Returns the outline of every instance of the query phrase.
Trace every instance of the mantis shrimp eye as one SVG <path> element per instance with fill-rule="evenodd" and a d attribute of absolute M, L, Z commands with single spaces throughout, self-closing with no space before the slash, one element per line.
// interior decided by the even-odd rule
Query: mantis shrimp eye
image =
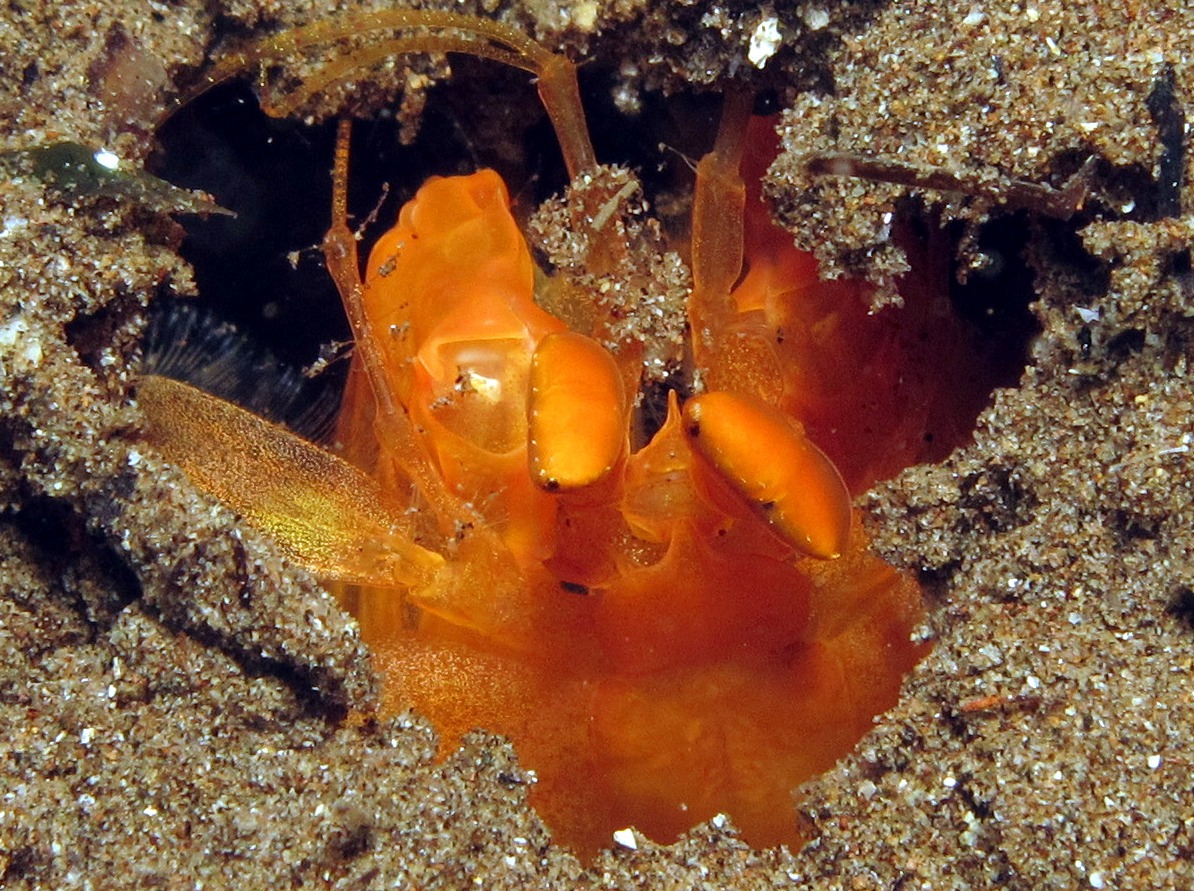
<path fill-rule="evenodd" d="M 835 559 L 845 551 L 851 523 L 850 498 L 839 471 L 822 450 L 806 437 L 800 424 L 754 399 L 719 390 L 690 399 L 683 408 L 683 423 L 686 436 L 696 453 L 706 460 L 756 512 L 799 552 L 823 559 Z"/>
<path fill-rule="evenodd" d="M 530 373 L 528 411 L 528 453 L 530 473 L 537 485 L 550 490 L 569 490 L 595 484 L 607 476 L 626 449 L 628 419 L 624 386 L 620 373 L 609 352 L 589 338 L 574 332 L 556 332 L 545 337 L 535 350 Z"/>

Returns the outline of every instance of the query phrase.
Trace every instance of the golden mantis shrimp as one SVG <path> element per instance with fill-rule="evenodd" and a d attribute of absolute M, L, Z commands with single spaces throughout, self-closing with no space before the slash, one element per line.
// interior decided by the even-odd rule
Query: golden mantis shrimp
<path fill-rule="evenodd" d="M 371 250 L 363 275 L 347 220 L 348 126 L 341 124 L 334 178 L 334 210 L 323 251 L 352 328 L 355 350 L 331 451 L 184 384 L 148 375 L 138 391 L 152 441 L 199 485 L 268 533 L 297 561 L 328 580 L 357 617 L 384 679 L 387 709 L 413 708 L 431 717 L 448 744 L 475 726 L 508 735 L 538 778 L 535 803 L 562 841 L 593 850 L 628 823 L 665 840 L 718 812 L 728 812 L 753 844 L 795 843 L 800 837 L 790 791 L 840 758 L 897 697 L 902 677 L 924 652 L 909 637 L 922 612 L 919 586 L 871 554 L 850 495 L 925 457 L 925 436 L 943 406 L 957 400 L 948 374 L 924 372 L 966 353 L 928 283 L 912 281 L 897 320 L 866 312 L 864 284 L 818 281 L 815 262 L 770 221 L 758 181 L 775 148 L 772 122 L 751 116 L 751 97 L 741 90 L 728 92 L 715 146 L 698 164 L 691 232 L 691 288 L 682 309 L 689 398 L 670 392 L 664 422 L 644 436 L 635 420 L 647 349 L 638 311 L 564 275 L 539 275 L 501 178 L 490 170 L 428 181 Z M 374 31 L 388 35 L 333 60 L 289 98 L 294 105 L 329 83 L 398 52 L 462 52 L 534 72 L 574 184 L 570 210 L 592 276 L 617 279 L 633 240 L 627 207 L 638 188 L 628 174 L 598 165 L 588 136 L 573 64 L 505 25 L 452 13 L 392 11 L 296 29 L 221 63 L 212 82 L 303 49 Z"/>

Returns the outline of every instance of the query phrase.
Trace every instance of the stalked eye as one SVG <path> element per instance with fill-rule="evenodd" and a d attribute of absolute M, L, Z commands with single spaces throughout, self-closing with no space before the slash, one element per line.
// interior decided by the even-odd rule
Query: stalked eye
<path fill-rule="evenodd" d="M 592 485 L 605 478 L 625 452 L 627 435 L 627 402 L 622 378 L 612 357 L 603 347 L 588 337 L 568 331 L 546 335 L 537 347 L 531 364 L 528 409 L 528 462 L 532 479 L 543 489 L 565 491 Z"/>
<path fill-rule="evenodd" d="M 705 459 L 757 513 L 797 550 L 810 556 L 829 559 L 842 555 L 847 544 L 851 518 L 850 496 L 836 466 L 792 421 L 756 399 L 717 390 L 688 400 L 683 409 L 683 428 L 693 451 Z"/>

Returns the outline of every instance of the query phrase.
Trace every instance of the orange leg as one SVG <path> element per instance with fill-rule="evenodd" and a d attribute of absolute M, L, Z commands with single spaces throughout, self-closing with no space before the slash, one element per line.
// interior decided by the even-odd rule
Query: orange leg
<path fill-rule="evenodd" d="M 417 436 L 405 407 L 396 402 L 387 381 L 381 352 L 379 334 L 373 330 L 363 306 L 364 285 L 361 279 L 356 237 L 347 225 L 347 182 L 351 122 L 342 118 L 338 126 L 333 179 L 332 221 L 323 243 L 326 266 L 340 294 L 354 339 L 354 370 L 359 367 L 369 382 L 376 405 L 375 423 L 386 435 L 377 439 L 389 456 L 415 485 L 438 519 L 442 530 L 449 534 L 474 522 L 476 518 L 446 487 L 441 477 L 436 473 L 422 440 Z"/>
<path fill-rule="evenodd" d="M 746 190 L 740 173 L 746 131 L 753 99 L 750 93 L 739 89 L 727 92 L 715 147 L 698 163 L 692 225 L 693 294 L 688 305 L 694 361 L 706 389 L 731 389 L 756 396 L 768 404 L 777 405 L 782 397 L 782 371 L 769 333 L 759 318 L 738 312 L 731 291 L 742 273 Z"/>

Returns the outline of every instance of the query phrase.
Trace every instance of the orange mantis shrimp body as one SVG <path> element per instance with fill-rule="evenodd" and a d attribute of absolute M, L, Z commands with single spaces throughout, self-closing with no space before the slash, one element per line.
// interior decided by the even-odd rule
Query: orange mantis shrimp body
<path fill-rule="evenodd" d="M 454 566 L 469 576 L 466 584 L 451 570 L 401 604 L 389 590 L 357 590 L 349 597 L 385 676 L 388 702 L 429 714 L 449 741 L 475 726 L 508 734 L 540 777 L 537 804 L 560 835 L 589 849 L 629 822 L 664 839 L 719 811 L 729 811 L 757 844 L 795 840 L 790 789 L 831 765 L 894 699 L 901 677 L 918 655 L 907 639 L 920 602 L 916 587 L 865 551 L 865 538 L 855 527 L 846 556 L 830 563 L 800 553 L 772 524 L 751 512 L 691 434 L 697 424 L 741 426 L 745 449 L 798 472 L 825 504 L 806 552 L 836 553 L 851 524 L 844 489 L 820 449 L 792 436 L 786 421 L 752 404 L 737 416 L 718 404 L 736 398 L 719 391 L 689 402 L 682 415 L 673 396 L 667 420 L 648 445 L 628 455 L 626 403 L 595 398 L 573 419 L 586 443 L 607 426 L 601 414 L 611 414 L 619 442 L 606 478 L 568 493 L 539 485 L 528 471 L 536 364 L 567 326 L 535 304 L 530 253 L 510 213 L 506 190 L 493 172 L 429 181 L 372 250 L 364 281 L 363 306 L 374 331 L 384 331 L 382 354 L 392 394 L 403 405 L 448 492 L 477 508 L 485 528 L 463 533 Z M 409 474 L 387 458 L 370 389 L 351 385 L 338 432 L 347 457 L 398 491 L 409 491 Z M 564 369 L 585 361 L 585 354 L 563 354 Z M 620 381 L 611 356 L 608 375 Z"/>
<path fill-rule="evenodd" d="M 819 282 L 814 263 L 772 224 L 756 185 L 775 143 L 772 127 L 749 116 L 749 97 L 731 93 L 716 145 L 699 166 L 692 241 L 693 286 L 686 309 L 697 394 L 683 403 L 671 392 L 666 419 L 644 444 L 630 444 L 644 345 L 617 330 L 615 310 L 550 313 L 536 302 L 536 270 L 501 179 L 491 171 L 427 182 L 373 249 L 362 279 L 346 217 L 347 128 L 342 124 L 333 218 L 324 249 L 357 343 L 332 454 L 186 386 L 148 377 L 138 394 L 155 442 L 202 486 L 272 533 L 294 557 L 339 584 L 384 675 L 387 708 L 414 708 L 432 718 L 448 745 L 474 727 L 507 734 L 539 778 L 534 801 L 562 840 L 591 851 L 629 823 L 664 840 L 724 810 L 756 845 L 799 841 L 790 790 L 840 759 L 898 694 L 900 679 L 924 652 L 909 637 L 922 612 L 918 586 L 871 554 L 849 495 L 927 455 L 925 438 L 937 425 L 932 404 L 956 404 L 964 339 L 941 307 L 943 286 L 909 289 L 906 310 L 870 315 L 859 284 Z M 417 30 L 360 52 L 366 61 L 410 50 L 469 51 L 535 71 L 573 177 L 597 175 L 570 64 L 503 26 L 450 13 L 395 11 L 363 15 L 344 26 L 310 25 L 251 55 L 257 60 L 376 27 Z M 618 227 L 609 223 L 623 189 L 613 189 L 609 201 L 580 215 L 595 265 L 618 269 Z M 353 69 L 352 57 L 332 63 L 323 83 Z M 600 301 L 576 286 L 564 301 Z"/>

